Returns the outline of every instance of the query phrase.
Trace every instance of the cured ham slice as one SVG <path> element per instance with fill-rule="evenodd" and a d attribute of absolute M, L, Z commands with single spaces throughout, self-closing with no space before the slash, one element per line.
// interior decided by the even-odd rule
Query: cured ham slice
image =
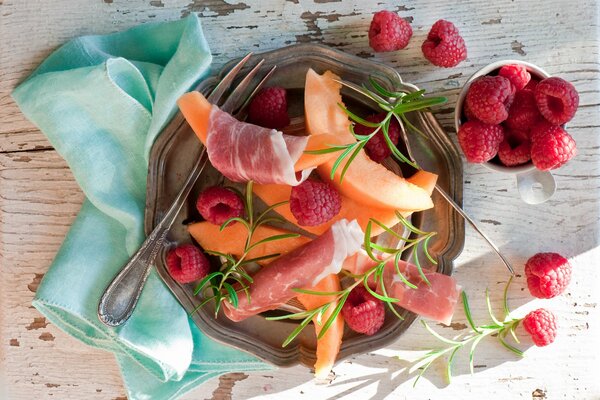
<path fill-rule="evenodd" d="M 286 184 L 293 186 L 297 185 L 306 179 L 313 169 L 302 170 L 298 178 L 294 169 L 294 164 L 300 159 L 308 142 L 308 137 L 285 135 L 280 131 L 238 121 L 230 115 L 220 110 L 217 106 L 213 106 L 210 114 L 206 147 L 210 161 L 215 168 L 232 181 L 241 182 L 252 180 L 259 184 L 274 183 Z"/>
<path fill-rule="evenodd" d="M 314 155 L 304 153 L 305 150 L 321 149 L 328 145 L 342 144 L 341 139 L 334 135 L 325 134 L 299 137 L 239 121 L 212 104 L 199 92 L 190 92 L 181 96 L 177 102 L 182 113 L 201 142 L 206 146 L 211 164 L 225 176 L 234 181 L 244 181 L 251 180 L 263 184 L 280 183 L 294 186 L 304 180 L 316 166 L 336 156 L 334 153 Z"/>
<path fill-rule="evenodd" d="M 298 295 L 292 289 L 313 287 L 330 274 L 336 274 L 340 272 L 344 260 L 358 251 L 364 239 L 363 233 L 356 221 L 340 220 L 321 236 L 283 256 L 263 268 L 253 276 L 253 282 L 249 288 L 250 302 L 244 294 L 240 295 L 237 309 L 231 303 L 225 302 L 224 307 L 225 315 L 230 319 L 236 322 L 265 311 L 275 309 Z"/>
<path fill-rule="evenodd" d="M 449 325 L 460 295 L 461 289 L 453 277 L 441 273 L 423 270 L 431 285 L 427 284 L 420 275 L 417 266 L 400 260 L 399 267 L 400 271 L 408 281 L 417 286 L 416 290 L 408 287 L 397 274 L 393 261 L 389 261 L 384 270 L 383 279 L 387 295 L 399 300 L 396 304 L 410 311 L 427 318 Z M 361 251 L 350 257 L 344 263 L 343 268 L 354 274 L 362 274 L 377 264 L 370 258 L 365 252 Z M 381 294 L 381 288 L 377 289 Z"/>

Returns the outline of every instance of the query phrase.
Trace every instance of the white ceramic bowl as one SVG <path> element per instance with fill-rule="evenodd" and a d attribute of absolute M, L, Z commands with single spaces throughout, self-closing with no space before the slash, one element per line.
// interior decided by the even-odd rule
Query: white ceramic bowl
<path fill-rule="evenodd" d="M 556 184 L 554 179 L 550 172 L 537 170 L 532 162 L 513 167 L 507 167 L 495 162 L 488 162 L 481 164 L 491 170 L 497 172 L 515 175 L 517 180 L 517 186 L 522 200 L 529 204 L 538 204 L 546 201 L 553 195 L 556 189 Z M 498 70 L 505 65 L 519 64 L 525 66 L 532 76 L 541 80 L 551 76 L 543 69 L 533 64 L 518 60 L 502 60 L 490 64 L 482 68 L 476 72 L 467 80 L 460 93 L 455 106 L 454 115 L 454 122 L 457 133 L 464 120 L 462 114 L 464 102 L 469 88 L 473 81 L 482 76 L 489 75 Z"/>

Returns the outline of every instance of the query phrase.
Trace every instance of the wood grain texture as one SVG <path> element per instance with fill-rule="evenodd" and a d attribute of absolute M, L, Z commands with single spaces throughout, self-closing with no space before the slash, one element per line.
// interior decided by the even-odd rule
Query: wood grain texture
<path fill-rule="evenodd" d="M 215 57 L 214 69 L 249 50 L 263 51 L 299 42 L 316 41 L 396 67 L 406 80 L 450 99 L 436 114 L 453 138 L 452 108 L 460 88 L 472 73 L 489 62 L 510 58 L 530 61 L 573 82 L 581 94 L 581 107 L 568 128 L 577 141 L 580 155 L 555 173 L 559 189 L 554 197 L 542 206 L 527 206 L 518 199 L 514 177 L 492 173 L 477 165 L 465 165 L 464 207 L 519 268 L 536 251 L 557 251 L 573 258 L 574 280 L 565 295 L 549 301 L 530 301 L 520 276 L 510 290 L 511 303 L 519 315 L 541 306 L 554 310 L 561 322 L 558 340 L 549 348 L 528 348 L 526 358 L 518 361 L 495 342 L 482 343 L 475 362 L 475 375 L 470 377 L 464 353 L 456 361 L 456 377 L 449 387 L 442 377 L 443 366 L 437 363 L 414 390 L 406 370 L 408 363 L 393 356 L 414 357 L 414 350 L 435 344 L 416 323 L 390 347 L 346 360 L 335 368 L 336 376 L 331 386 L 315 385 L 308 370 L 300 367 L 264 372 L 229 374 L 206 383 L 183 399 L 307 398 L 414 399 L 447 398 L 600 399 L 600 383 L 596 377 L 595 359 L 600 350 L 599 297 L 596 283 L 600 217 L 599 92 L 598 4 L 591 0 L 574 2 L 570 8 L 561 0 L 546 1 L 543 8 L 533 1 L 379 1 L 270 0 L 266 1 L 180 0 L 53 0 L 0 0 L 0 278 L 0 399 L 124 399 L 125 391 L 112 355 L 86 347 L 49 324 L 31 305 L 33 295 L 84 199 L 65 163 L 38 130 L 19 111 L 8 94 L 58 45 L 78 35 L 114 32 L 141 23 L 177 19 L 190 13 L 199 14 Z M 508 276 L 481 239 L 468 227 L 465 249 L 457 263 L 456 277 L 470 295 L 475 320 L 485 322 L 484 287 L 489 287 L 498 313 L 502 288 Z M 455 22 L 466 40 L 470 57 L 456 68 L 445 69 L 432 66 L 423 58 L 419 47 L 432 23 L 441 17 Z M 367 31 L 372 11 L 391 9 L 412 22 L 414 34 L 408 48 L 399 52 L 375 54 L 368 48 Z M 459 311 L 451 328 L 434 327 L 449 336 L 459 333 L 466 320 Z"/>

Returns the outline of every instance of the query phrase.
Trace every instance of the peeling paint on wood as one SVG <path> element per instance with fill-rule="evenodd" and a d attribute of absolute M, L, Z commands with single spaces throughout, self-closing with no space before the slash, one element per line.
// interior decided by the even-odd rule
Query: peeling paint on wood
<path fill-rule="evenodd" d="M 27 330 L 34 330 L 46 328 L 49 323 L 47 322 L 45 317 L 35 317 L 32 323 L 31 323 L 27 326 L 26 327 Z"/>
<path fill-rule="evenodd" d="M 43 332 L 39 337 L 40 340 L 47 341 L 54 341 L 55 339 L 55 338 L 52 334 L 48 332 Z"/>
<path fill-rule="evenodd" d="M 545 399 L 547 398 L 546 393 L 546 391 L 541 389 L 535 389 L 532 393 L 532 399 L 534 400 Z"/>
<path fill-rule="evenodd" d="M 525 46 L 520 42 L 516 40 L 514 40 L 511 44 L 512 51 L 520 55 L 524 56 L 527 54 L 523 49 Z"/>
<path fill-rule="evenodd" d="M 193 2 L 188 4 L 182 12 L 182 18 L 193 12 L 197 12 L 206 17 L 211 17 L 226 16 L 238 10 L 244 10 L 250 8 L 250 6 L 243 2 L 230 4 L 222 0 L 194 0 Z M 205 11 L 210 11 L 206 13 Z"/>
<path fill-rule="evenodd" d="M 27 285 L 27 287 L 31 292 L 35 293 L 44 275 L 42 272 L 41 274 L 35 273 L 32 282 Z"/>
<path fill-rule="evenodd" d="M 46 383 L 45 386 L 49 388 L 57 388 L 61 386 L 60 384 L 48 383 Z"/>
<path fill-rule="evenodd" d="M 232 394 L 233 388 L 237 382 L 243 381 L 248 378 L 248 375 L 244 373 L 229 373 L 219 377 L 219 382 L 218 386 L 212 394 L 212 400 L 232 400 Z M 205 400 L 211 400 L 210 398 Z"/>
<path fill-rule="evenodd" d="M 10 339 L 9 344 L 10 346 L 14 347 L 18 347 L 20 346 L 20 342 L 16 339 Z"/>
<path fill-rule="evenodd" d="M 488 25 L 501 24 L 502 18 L 493 18 L 495 19 L 490 19 L 481 23 L 483 25 Z"/>

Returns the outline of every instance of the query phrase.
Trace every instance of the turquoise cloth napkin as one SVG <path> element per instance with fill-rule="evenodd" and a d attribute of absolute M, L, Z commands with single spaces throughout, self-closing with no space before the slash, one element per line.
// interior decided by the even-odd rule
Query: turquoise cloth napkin
<path fill-rule="evenodd" d="M 101 36 L 87 36 L 70 41 L 47 58 L 30 77 L 11 94 L 23 113 L 37 125 L 68 164 L 86 199 L 58 254 L 38 289 L 33 305 L 55 325 L 87 344 L 114 352 L 120 366 L 130 399 L 173 399 L 210 378 L 231 371 L 244 371 L 271 368 L 252 356 L 217 343 L 201 333 L 153 270 L 149 277 L 136 309 L 128 322 L 117 328 L 105 327 L 97 318 L 97 304 L 103 290 L 144 240 L 143 224 L 148 156 L 154 140 L 176 111 L 175 99 L 195 85 L 208 71 L 212 58 L 197 17 L 192 15 L 180 21 L 139 26 L 124 32 Z"/>

